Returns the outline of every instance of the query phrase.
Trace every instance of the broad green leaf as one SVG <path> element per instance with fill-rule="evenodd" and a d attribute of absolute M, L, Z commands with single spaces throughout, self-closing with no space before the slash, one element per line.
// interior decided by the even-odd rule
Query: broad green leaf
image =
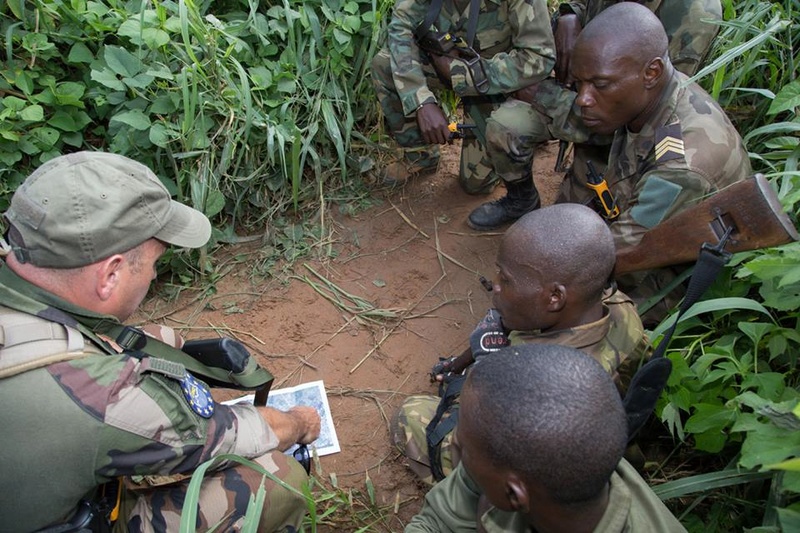
<path fill-rule="evenodd" d="M 89 48 L 82 42 L 76 42 L 71 48 L 68 56 L 67 61 L 71 63 L 91 63 L 95 59 L 93 54 Z"/>
<path fill-rule="evenodd" d="M 170 37 L 168 33 L 159 28 L 145 28 L 142 34 L 143 41 L 149 48 L 154 50 L 166 45 L 171 41 Z"/>
<path fill-rule="evenodd" d="M 157 146 L 165 149 L 170 141 L 170 136 L 168 131 L 166 127 L 161 123 L 154 123 L 150 129 L 149 134 L 149 138 L 152 143 Z"/>
<path fill-rule="evenodd" d="M 784 491 L 788 491 L 800 494 L 800 464 L 796 464 L 794 469 L 784 469 L 784 474 L 781 480 L 781 487 Z"/>
<path fill-rule="evenodd" d="M 60 136 L 60 133 L 55 129 L 48 127 L 41 127 L 35 128 L 30 132 L 30 137 L 40 150 L 47 151 L 54 147 Z"/>
<path fill-rule="evenodd" d="M 86 88 L 83 84 L 75 82 L 64 82 L 62 83 L 58 83 L 53 91 L 53 94 L 56 100 L 59 105 L 70 106 L 81 108 L 85 107 L 83 100 L 85 94 Z"/>
<path fill-rule="evenodd" d="M 19 115 L 22 120 L 33 122 L 38 122 L 43 120 L 44 116 L 44 110 L 41 105 L 36 104 L 34 105 L 28 106 L 19 112 Z"/>
<path fill-rule="evenodd" d="M 775 97 L 770 106 L 766 114 L 773 115 L 785 111 L 796 111 L 796 108 L 800 107 L 800 80 L 795 80 L 784 86 Z"/>
<path fill-rule="evenodd" d="M 685 430 L 690 433 L 700 433 L 708 431 L 720 431 L 731 423 L 735 418 L 735 413 L 730 409 L 722 405 L 706 404 L 697 404 L 694 414 L 686 421 Z"/>
<path fill-rule="evenodd" d="M 124 91 L 126 88 L 122 81 L 118 79 L 117 75 L 108 68 L 104 68 L 100 70 L 93 69 L 91 73 L 91 79 L 105 86 L 118 91 Z"/>
<path fill-rule="evenodd" d="M 133 77 L 123 77 L 122 82 L 127 86 L 132 88 L 143 89 L 147 87 L 151 84 L 154 79 L 151 75 L 144 73 L 140 73 Z"/>
<path fill-rule="evenodd" d="M 218 190 L 209 190 L 203 212 L 209 219 L 221 212 L 225 204 L 225 196 Z"/>
<path fill-rule="evenodd" d="M 741 449 L 740 465 L 746 468 L 752 468 L 763 465 L 779 463 L 787 459 L 800 454 L 800 431 L 791 431 L 779 428 L 771 424 L 764 423 L 760 430 L 748 432 Z"/>
<path fill-rule="evenodd" d="M 693 304 L 681 317 L 680 322 L 683 322 L 701 314 L 709 312 L 721 311 L 748 310 L 754 311 L 762 313 L 771 318 L 769 311 L 762 305 L 756 301 L 748 298 L 734 297 L 728 297 L 702 301 Z M 671 326 L 675 319 L 675 314 L 668 319 L 661 322 L 654 330 L 650 338 L 656 338 L 662 335 Z"/>
<path fill-rule="evenodd" d="M 62 110 L 57 110 L 52 117 L 48 120 L 48 124 L 62 131 L 73 132 L 80 130 L 72 116 Z"/>
<path fill-rule="evenodd" d="M 64 132 L 61 136 L 61 140 L 66 144 L 74 147 L 79 148 L 83 146 L 84 138 L 83 134 L 77 131 L 75 132 Z"/>
<path fill-rule="evenodd" d="M 141 60 L 136 56 L 127 50 L 118 46 L 109 45 L 104 48 L 104 56 L 106 63 L 111 70 L 118 75 L 124 77 L 133 77 L 143 70 Z"/>
<path fill-rule="evenodd" d="M 783 508 L 779 508 L 777 511 L 781 527 L 784 532 L 800 531 L 800 512 L 794 510 Z"/>
<path fill-rule="evenodd" d="M 27 103 L 24 99 L 14 96 L 6 96 L 0 100 L 3 106 L 8 109 L 13 111 L 20 112 L 26 107 Z"/>
<path fill-rule="evenodd" d="M 133 128 L 133 129 L 142 131 L 147 130 L 151 127 L 150 119 L 140 110 L 128 110 L 117 114 L 110 118 L 110 122 L 118 122 L 126 124 Z"/>

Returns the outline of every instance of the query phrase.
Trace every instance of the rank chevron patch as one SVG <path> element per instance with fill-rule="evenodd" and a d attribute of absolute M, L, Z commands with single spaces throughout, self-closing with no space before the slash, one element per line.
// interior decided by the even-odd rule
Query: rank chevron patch
<path fill-rule="evenodd" d="M 680 124 L 676 123 L 658 129 L 656 132 L 655 158 L 656 162 L 661 162 L 684 157 L 685 153 Z"/>

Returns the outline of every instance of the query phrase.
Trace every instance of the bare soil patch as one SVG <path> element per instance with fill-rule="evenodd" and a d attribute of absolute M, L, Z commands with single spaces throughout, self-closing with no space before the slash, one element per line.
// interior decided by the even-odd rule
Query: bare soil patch
<path fill-rule="evenodd" d="M 382 200 L 377 206 L 351 217 L 333 212 L 331 247 L 336 258 L 323 261 L 299 260 L 292 267 L 295 276 L 285 281 L 252 279 L 252 268 L 244 260 L 217 282 L 214 298 L 194 301 L 188 296 L 170 304 L 153 298 L 146 303 L 141 319 L 156 317 L 159 322 L 181 330 L 186 338 L 214 337 L 218 333 L 239 338 L 276 377 L 274 388 L 324 379 L 342 452 L 321 458 L 318 476 L 328 481 L 334 473 L 339 486 L 364 492 L 367 478 L 374 484 L 377 504 L 387 506 L 388 528 L 376 526 L 376 531 L 402 531 L 403 526 L 420 508 L 424 492 L 390 442 L 388 422 L 407 395 L 421 393 L 436 394 L 427 374 L 438 357 L 460 353 L 467 345 L 468 335 L 490 305 L 490 297 L 478 280 L 480 273 L 491 279 L 500 233 L 482 234 L 469 229 L 465 222 L 468 213 L 487 199 L 502 196 L 506 191 L 499 186 L 490 197 L 466 195 L 457 184 L 458 146 L 446 150 L 437 175 L 409 182 L 403 189 L 376 193 Z M 395 317 L 374 323 L 330 302 L 302 278 L 322 284 L 314 272 L 350 294 L 369 302 L 375 309 L 394 311 Z M 552 203 L 563 175 L 553 172 L 557 143 L 544 145 L 537 153 L 534 173 L 545 204 Z M 215 397 L 220 401 L 240 395 L 236 391 L 214 390 Z M 231 256 L 255 251 L 255 244 L 230 250 Z M 343 525 L 329 530 L 352 531 Z"/>

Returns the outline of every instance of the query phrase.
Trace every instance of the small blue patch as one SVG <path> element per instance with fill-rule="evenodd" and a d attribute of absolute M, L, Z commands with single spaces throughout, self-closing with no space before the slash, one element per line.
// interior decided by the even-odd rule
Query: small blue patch
<path fill-rule="evenodd" d="M 186 372 L 180 383 L 185 398 L 194 412 L 204 418 L 209 418 L 213 416 L 214 410 L 214 401 L 207 386 L 202 382 L 187 372 Z"/>

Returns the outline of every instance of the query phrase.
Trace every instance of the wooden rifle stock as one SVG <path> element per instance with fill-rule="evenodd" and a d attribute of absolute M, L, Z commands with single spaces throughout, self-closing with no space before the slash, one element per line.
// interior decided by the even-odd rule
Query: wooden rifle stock
<path fill-rule="evenodd" d="M 618 249 L 616 256 L 615 276 L 616 275 L 696 261 L 703 243 L 717 245 L 729 227 L 732 231 L 723 249 L 732 253 L 776 246 L 800 239 L 797 230 L 783 209 L 774 190 L 762 174 L 757 175 L 732 185 L 662 222 L 645 233 L 638 245 Z"/>

